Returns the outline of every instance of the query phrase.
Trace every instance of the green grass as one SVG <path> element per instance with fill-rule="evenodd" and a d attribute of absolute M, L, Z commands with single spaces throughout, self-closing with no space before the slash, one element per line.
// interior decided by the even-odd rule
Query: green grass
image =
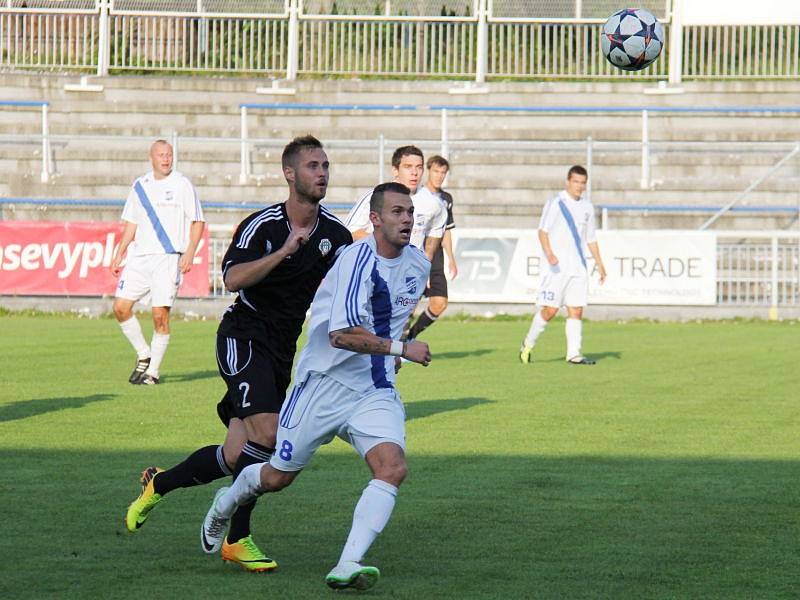
<path fill-rule="evenodd" d="M 389 525 L 370 550 L 369 561 L 381 568 L 384 577 L 369 597 L 421 599 L 446 598 L 796 598 L 800 587 L 800 441 L 798 437 L 800 324 L 747 322 L 673 324 L 588 322 L 585 327 L 585 353 L 598 359 L 597 367 L 574 367 L 563 363 L 563 322 L 556 322 L 543 334 L 533 366 L 517 363 L 516 352 L 527 321 L 438 322 L 426 335 L 436 358 L 428 369 L 409 364 L 401 373 L 399 388 L 407 404 L 409 474 Z M 256 540 L 281 564 L 277 573 L 251 576 L 199 551 L 198 528 L 217 485 L 177 491 L 164 500 L 141 531 L 127 535 L 122 523 L 124 509 L 137 493 L 137 474 L 148 464 L 171 466 L 197 447 L 221 440 L 225 432 L 213 409 L 224 388 L 214 366 L 214 322 L 176 322 L 163 370 L 164 385 L 144 389 L 126 383 L 133 355 L 113 320 L 0 315 L 0 464 L 4 475 L 0 481 L 0 598 L 332 598 L 323 581 L 346 536 L 355 503 L 370 474 L 354 452 L 340 440 L 323 449 L 293 487 L 262 500 L 253 517 Z"/>

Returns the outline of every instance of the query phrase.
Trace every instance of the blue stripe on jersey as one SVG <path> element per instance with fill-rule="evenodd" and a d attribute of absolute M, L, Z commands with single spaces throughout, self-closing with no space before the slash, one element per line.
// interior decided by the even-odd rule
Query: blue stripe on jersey
<path fill-rule="evenodd" d="M 562 199 L 558 201 L 559 207 L 566 221 L 572 235 L 577 250 L 582 263 L 585 269 L 587 265 L 585 257 L 583 253 L 580 237 L 578 233 L 576 225 L 572 216 Z"/>
<path fill-rule="evenodd" d="M 294 387 L 288 401 L 284 407 L 283 414 L 280 420 L 280 425 L 286 428 L 290 420 L 290 418 L 305 382 L 303 382 Z"/>
<path fill-rule="evenodd" d="M 173 254 L 177 253 L 173 246 L 156 213 L 141 183 L 137 180 L 134 185 L 134 189 L 139 197 L 141 203 L 144 208 L 158 239 L 167 254 Z"/>
<path fill-rule="evenodd" d="M 372 305 L 374 331 L 377 336 L 387 339 L 391 339 L 391 322 L 392 310 L 390 294 L 387 283 L 380 275 L 377 266 L 377 258 L 373 264 L 371 276 L 373 284 Z M 386 378 L 386 357 L 382 355 L 371 355 L 372 366 L 371 371 L 374 384 L 376 388 L 393 388 L 392 384 Z"/>
<path fill-rule="evenodd" d="M 349 325 L 352 327 L 360 325 L 358 306 L 358 292 L 365 268 L 369 261 L 372 255 L 371 249 L 364 243 L 358 252 L 345 299 L 346 315 Z"/>

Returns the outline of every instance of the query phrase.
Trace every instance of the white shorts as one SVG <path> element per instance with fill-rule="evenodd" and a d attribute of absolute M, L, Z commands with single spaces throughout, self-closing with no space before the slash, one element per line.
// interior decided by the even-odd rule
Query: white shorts
<path fill-rule="evenodd" d="M 294 386 L 280 413 L 275 452 L 269 462 L 273 467 L 283 472 L 296 472 L 304 468 L 319 447 L 330 442 L 336 436 L 351 444 L 363 458 L 378 443 L 393 442 L 405 450 L 405 412 L 401 399 L 394 388 L 382 388 L 364 392 L 357 392 L 322 374 L 312 373 L 301 383 Z"/>
<path fill-rule="evenodd" d="M 178 264 L 180 254 L 152 254 L 154 255 L 130 256 L 120 276 L 115 296 L 129 300 L 146 302 L 148 294 L 150 294 L 150 304 L 154 307 L 171 307 L 174 302 L 181 280 L 181 276 Z"/>
<path fill-rule="evenodd" d="M 588 297 L 588 275 L 569 275 L 549 269 L 543 274 L 538 293 L 537 305 L 558 308 L 562 306 L 573 307 L 586 307 Z"/>

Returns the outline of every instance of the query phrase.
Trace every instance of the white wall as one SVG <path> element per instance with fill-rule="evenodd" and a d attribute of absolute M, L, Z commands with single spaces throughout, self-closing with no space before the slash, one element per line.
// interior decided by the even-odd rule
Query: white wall
<path fill-rule="evenodd" d="M 759 0 L 755 2 L 747 0 L 683 0 L 683 25 L 721 25 L 725 24 L 738 25 L 783 24 L 800 24 L 800 0 Z"/>

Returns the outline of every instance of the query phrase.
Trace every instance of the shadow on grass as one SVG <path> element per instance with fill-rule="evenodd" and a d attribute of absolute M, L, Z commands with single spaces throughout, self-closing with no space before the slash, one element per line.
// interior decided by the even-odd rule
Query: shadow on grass
<path fill-rule="evenodd" d="M 457 351 L 436 353 L 434 349 L 433 357 L 434 361 L 439 360 L 458 359 L 463 358 L 480 356 L 489 354 L 495 351 L 494 349 L 481 348 L 467 351 Z"/>
<path fill-rule="evenodd" d="M 439 413 L 463 410 L 466 410 L 475 406 L 495 402 L 486 398 L 478 397 L 459 398 L 418 401 L 405 404 L 406 416 L 409 421 L 415 419 L 425 418 Z"/>
<path fill-rule="evenodd" d="M 800 583 L 800 556 L 796 551 L 800 528 L 797 516 L 799 461 L 585 456 L 409 455 L 409 479 L 400 491 L 393 517 L 370 551 L 367 559 L 383 571 L 376 597 L 457 599 L 590 598 L 796 598 Z M 120 516 L 139 490 L 135 479 L 142 464 L 173 464 L 178 452 L 42 451 L 15 449 L 0 452 L 0 467 L 7 476 L 1 489 L 6 505 L 14 507 L 13 519 L 6 519 L 1 543 L 23 557 L 47 547 L 47 570 L 38 561 L 20 560 L 5 571 L 0 589 L 6 586 L 9 598 L 65 597 L 141 598 L 142 579 L 158 580 L 158 597 L 218 598 L 221 587 L 229 598 L 275 595 L 286 598 L 326 598 L 323 577 L 337 559 L 353 517 L 353 509 L 370 475 L 355 453 L 323 450 L 289 489 L 262 497 L 253 515 L 253 529 L 282 567 L 268 577 L 250 577 L 202 554 L 196 533 L 216 488 L 229 480 L 174 492 L 156 508 L 136 535 L 126 534 Z"/>
<path fill-rule="evenodd" d="M 179 383 L 212 378 L 218 378 L 219 374 L 218 370 L 202 370 L 200 371 L 190 372 L 175 374 L 176 375 L 167 374 L 163 379 L 164 382 Z"/>
<path fill-rule="evenodd" d="M 66 397 L 42 398 L 18 401 L 8 405 L 0 406 L 0 422 L 4 422 L 23 419 L 51 412 L 82 407 L 93 402 L 106 401 L 117 397 L 111 394 L 96 394 L 82 397 Z"/>
<path fill-rule="evenodd" d="M 622 360 L 622 351 L 604 351 L 606 352 L 587 353 L 584 355 L 588 358 L 595 360 L 599 362 L 606 359 Z M 537 361 L 534 355 L 534 363 L 547 363 L 566 362 L 564 358 L 562 357 L 548 359 L 538 360 Z"/>

